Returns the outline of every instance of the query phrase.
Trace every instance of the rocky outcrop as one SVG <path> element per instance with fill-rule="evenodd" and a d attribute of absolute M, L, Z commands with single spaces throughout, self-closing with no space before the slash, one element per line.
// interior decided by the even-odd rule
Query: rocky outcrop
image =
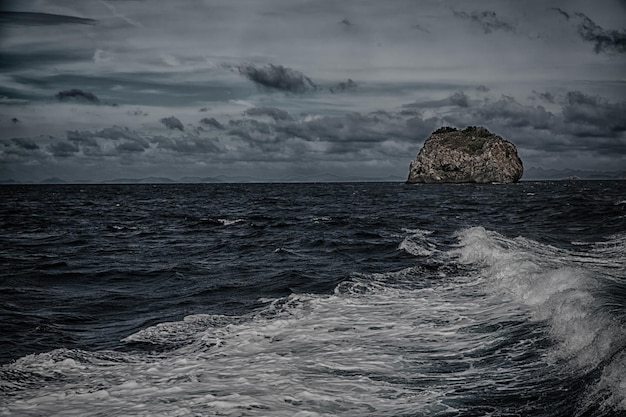
<path fill-rule="evenodd" d="M 463 130 L 448 127 L 444 127 L 437 130 L 426 140 L 416 159 L 410 165 L 408 183 L 510 183 L 517 182 L 523 175 L 523 164 L 517 153 L 516 147 L 511 143 L 481 127 L 470 126 Z"/>

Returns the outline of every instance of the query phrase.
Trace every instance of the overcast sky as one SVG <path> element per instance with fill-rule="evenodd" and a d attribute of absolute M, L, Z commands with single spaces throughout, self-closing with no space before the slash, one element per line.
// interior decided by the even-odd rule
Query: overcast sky
<path fill-rule="evenodd" d="M 0 180 L 39 181 L 50 176 L 70 180 L 102 180 L 123 177 L 247 176 L 276 179 L 327 173 L 381 179 L 408 176 L 408 167 L 431 132 L 441 126 L 481 125 L 515 143 L 526 168 L 605 170 L 626 170 L 626 0 L 515 1 L 509 0 L 448 1 L 444 0 L 195 0 L 183 1 L 151 0 L 84 1 L 20 0 L 0 5 Z"/>

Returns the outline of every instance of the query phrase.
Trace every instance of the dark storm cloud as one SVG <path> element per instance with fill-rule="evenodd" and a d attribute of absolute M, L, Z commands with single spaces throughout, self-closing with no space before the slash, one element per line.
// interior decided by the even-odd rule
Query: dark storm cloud
<path fill-rule="evenodd" d="M 330 116 L 323 117 L 302 123 L 286 126 L 283 132 L 288 134 L 292 134 L 310 141 L 349 142 L 362 142 L 381 141 L 383 132 L 380 128 L 378 121 L 358 113 L 354 113 L 343 116 L 330 117 Z"/>
<path fill-rule="evenodd" d="M 113 156 L 124 153 L 135 153 L 142 152 L 150 147 L 150 143 L 148 139 L 140 134 L 125 127 L 114 126 L 96 131 L 69 131 L 66 133 L 67 141 L 78 148 L 82 150 L 85 155 L 94 157 Z M 115 147 L 110 145 L 111 142 L 116 142 Z"/>
<path fill-rule="evenodd" d="M 23 162 L 32 161 L 40 157 L 43 153 L 41 148 L 32 138 L 13 138 L 8 140 L 0 140 L 0 164 L 12 161 L 25 161 Z"/>
<path fill-rule="evenodd" d="M 158 149 L 162 149 L 184 154 L 195 154 L 222 153 L 221 149 L 214 143 L 215 139 L 196 137 L 185 137 L 181 138 L 179 137 L 173 138 L 161 136 L 157 136 L 151 139 L 151 142 L 156 144 Z"/>
<path fill-rule="evenodd" d="M 160 119 L 160 122 L 164 125 L 169 129 L 173 130 L 176 129 L 181 131 L 182 132 L 184 131 L 184 127 L 181 121 L 177 118 L 173 116 L 168 117 Z"/>
<path fill-rule="evenodd" d="M 369 116 L 358 113 L 352 113 L 342 116 L 328 116 L 319 118 L 293 126 L 291 126 L 291 131 L 308 140 L 321 140 L 333 142 L 379 142 L 385 140 L 395 132 L 385 130 L 392 127 L 383 122 L 383 118 L 376 116 Z"/>
<path fill-rule="evenodd" d="M 116 146 L 115 148 L 118 152 L 123 153 L 139 153 L 144 151 L 147 147 L 142 145 L 142 144 L 135 142 L 125 142 Z"/>
<path fill-rule="evenodd" d="M 130 155 L 139 155 L 145 151 L 153 148 L 157 150 L 189 155 L 198 154 L 219 154 L 225 151 L 219 147 L 219 140 L 215 138 L 206 138 L 195 135 L 190 135 L 178 137 L 167 137 L 160 135 L 155 136 L 145 135 L 125 127 L 114 126 L 109 128 L 93 131 L 67 131 L 67 140 L 51 137 L 44 139 L 50 143 L 44 148 L 48 153 L 56 157 L 68 158 L 80 152 L 84 156 L 94 159 L 122 157 L 126 158 Z M 2 141 L 6 149 L 2 150 L 4 154 L 18 154 L 25 158 L 39 151 L 40 147 L 31 139 L 25 138 L 15 138 L 8 141 Z"/>
<path fill-rule="evenodd" d="M 44 13 L 30 12 L 8 11 L 0 11 L 0 24 L 31 26 L 60 25 L 67 24 L 74 24 L 93 25 L 97 23 L 97 20 L 72 16 Z"/>
<path fill-rule="evenodd" d="M 488 34 L 497 31 L 514 32 L 515 28 L 510 24 L 497 16 L 496 12 L 492 11 L 487 11 L 467 13 L 463 11 L 459 12 L 453 10 L 453 14 L 458 18 L 468 20 L 480 26 L 485 33 Z"/>
<path fill-rule="evenodd" d="M 145 143 L 145 140 L 138 133 L 131 130 L 126 127 L 114 126 L 113 127 L 105 128 L 98 131 L 90 132 L 92 131 L 67 131 L 67 139 L 74 142 L 89 142 L 89 140 L 98 138 L 112 140 L 116 141 L 121 140 L 125 140 L 141 142 Z"/>
<path fill-rule="evenodd" d="M 267 116 L 277 121 L 284 120 L 290 120 L 292 119 L 288 112 L 274 107 L 256 107 L 245 110 L 244 114 L 250 116 Z"/>
<path fill-rule="evenodd" d="M 252 64 L 247 65 L 242 65 L 238 67 L 238 72 L 261 87 L 293 93 L 303 93 L 309 90 L 315 90 L 317 87 L 310 78 L 306 76 L 302 73 L 296 70 L 279 65 L 270 64 L 263 67 L 258 67 Z"/>
<path fill-rule="evenodd" d="M 548 129 L 552 123 L 553 114 L 548 111 L 542 106 L 529 106 L 518 103 L 514 98 L 508 96 L 504 96 L 495 102 L 489 102 L 482 105 L 472 112 L 482 120 L 495 121 L 514 127 L 531 127 L 534 129 Z"/>
<path fill-rule="evenodd" d="M 61 157 L 65 158 L 70 157 L 79 152 L 79 147 L 75 144 L 68 142 L 59 142 L 52 144 L 48 145 L 47 149 L 53 156 L 57 157 Z"/>
<path fill-rule="evenodd" d="M 249 142 L 262 142 L 275 141 L 279 140 L 276 135 L 273 127 L 268 123 L 267 123 L 252 119 L 243 119 L 241 120 L 230 120 L 228 126 L 228 132 L 232 135 L 239 137 Z"/>
<path fill-rule="evenodd" d="M 32 139 L 26 138 L 12 138 L 11 141 L 19 148 L 20 148 L 31 151 L 40 149 L 39 145 L 36 144 Z"/>
<path fill-rule="evenodd" d="M 211 126 L 213 127 L 221 130 L 224 129 L 224 126 L 218 121 L 214 118 L 212 117 L 210 118 L 204 118 L 200 120 L 200 123 L 205 124 L 203 125 Z"/>
<path fill-rule="evenodd" d="M 55 96 L 58 100 L 62 102 L 73 101 L 87 103 L 95 104 L 99 104 L 100 100 L 93 93 L 84 91 L 79 89 L 72 89 L 58 92 Z"/>
<path fill-rule="evenodd" d="M 612 103 L 602 97 L 586 95 L 579 91 L 572 91 L 567 94 L 566 99 L 566 103 L 563 107 L 563 116 L 565 124 L 571 124 L 579 126 L 571 132 L 577 136 L 605 136 L 612 137 L 619 136 L 626 131 L 626 101 Z"/>
<path fill-rule="evenodd" d="M 576 17 L 579 19 L 578 32 L 583 40 L 594 44 L 594 50 L 596 53 L 605 52 L 609 53 L 613 52 L 622 53 L 626 52 L 626 31 L 608 30 L 604 29 L 589 18 L 589 17 L 582 13 L 576 13 Z"/>

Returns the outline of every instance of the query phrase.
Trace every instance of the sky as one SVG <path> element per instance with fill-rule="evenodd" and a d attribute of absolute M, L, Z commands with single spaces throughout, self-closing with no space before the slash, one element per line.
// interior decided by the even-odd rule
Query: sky
<path fill-rule="evenodd" d="M 515 144 L 526 168 L 626 171 L 626 0 L 527 0 L 342 0 L 106 0 L 22 0 L 0 2 L 0 180 L 40 181 L 53 176 L 68 181 L 101 181 L 119 178 L 247 177 L 274 180 L 330 175 L 378 180 L 407 178 L 409 164 L 431 133 L 441 126 L 483 126 Z"/>

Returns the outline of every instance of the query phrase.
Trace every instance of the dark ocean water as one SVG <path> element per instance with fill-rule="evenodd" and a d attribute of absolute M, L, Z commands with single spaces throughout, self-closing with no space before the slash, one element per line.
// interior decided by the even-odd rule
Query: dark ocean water
<path fill-rule="evenodd" d="M 93 185 L 0 186 L 0 416 L 626 416 L 626 181 L 560 181 L 499 185 L 309 184 Z"/>

